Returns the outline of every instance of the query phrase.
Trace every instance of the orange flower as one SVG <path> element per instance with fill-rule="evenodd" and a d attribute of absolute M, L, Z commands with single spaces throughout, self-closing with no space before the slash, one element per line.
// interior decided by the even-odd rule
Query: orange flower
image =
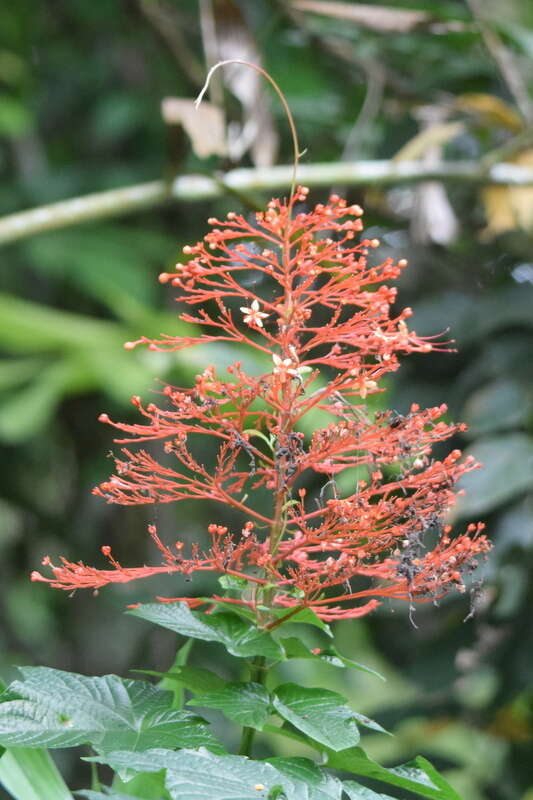
<path fill-rule="evenodd" d="M 93 491 L 112 503 L 135 505 L 205 498 L 234 508 L 241 518 L 234 533 L 215 523 L 209 526 L 211 549 L 201 555 L 197 547 L 185 558 L 182 544 L 166 547 L 152 525 L 149 532 L 164 557 L 161 566 L 132 568 L 121 566 L 105 548 L 111 569 L 100 570 L 63 560 L 47 578 L 36 572 L 32 577 L 64 589 L 101 586 L 166 572 L 214 571 L 244 578 L 256 586 L 255 600 L 232 598 L 232 602 L 292 608 L 309 607 L 325 620 L 360 616 L 374 609 L 383 596 L 419 600 L 441 596 L 453 587 L 464 590 L 462 570 L 475 568 L 477 555 L 490 549 L 482 525 L 470 526 L 466 533 L 453 539 L 442 522 L 455 502 L 454 486 L 460 476 L 479 466 L 456 450 L 440 461 L 431 458 L 432 446 L 465 429 L 444 421 L 445 406 L 422 410 L 415 403 L 405 416 L 394 412 L 370 413 L 362 400 L 381 389 L 379 380 L 399 367 L 399 354 L 447 349 L 447 344 L 420 337 L 408 328 L 411 308 L 392 314 L 397 292 L 382 281 L 397 278 L 408 262 L 389 259 L 375 266 L 368 253 L 379 245 L 378 240 L 354 240 L 362 229 L 361 210 L 334 195 L 308 212 L 297 211 L 294 204 L 307 201 L 307 190 L 300 187 L 288 203 L 272 200 L 253 222 L 231 212 L 225 221 L 211 220 L 212 229 L 201 242 L 183 249 L 188 259 L 159 280 L 181 290 L 180 300 L 199 310 L 181 314 L 181 320 L 200 326 L 197 335 L 140 340 L 126 344 L 130 348 L 145 342 L 152 350 L 178 350 L 201 343 L 223 341 L 246 345 L 270 360 L 270 371 L 252 376 L 237 362 L 229 366 L 227 379 L 219 378 L 213 365 L 197 376 L 193 388 L 164 387 L 160 404 L 132 400 L 145 421 L 135 424 L 113 422 L 104 414 L 100 418 L 120 432 L 117 442 L 129 444 L 116 459 L 116 474 Z M 298 424 L 315 408 L 327 413 L 332 421 L 305 441 Z M 206 467 L 193 455 L 202 436 L 219 442 L 213 467 Z M 164 451 L 173 457 L 170 466 L 131 444 L 162 439 Z M 272 493 L 272 512 L 259 511 L 254 497 L 266 488 Z M 338 475 L 351 469 L 352 489 L 341 496 Z M 313 474 L 325 476 L 316 492 L 302 490 Z M 427 541 L 437 535 L 438 544 L 429 550 Z"/>

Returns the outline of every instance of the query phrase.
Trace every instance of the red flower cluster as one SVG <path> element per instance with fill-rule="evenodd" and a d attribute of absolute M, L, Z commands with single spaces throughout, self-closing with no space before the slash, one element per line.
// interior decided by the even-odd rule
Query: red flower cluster
<path fill-rule="evenodd" d="M 224 341 L 254 349 L 259 364 L 268 362 L 267 372 L 252 376 L 237 362 L 228 367 L 229 378 L 221 379 L 212 365 L 197 376 L 194 388 L 165 387 L 160 405 L 132 400 L 145 420 L 137 425 L 112 422 L 105 413 L 100 418 L 121 432 L 120 443 L 162 440 L 168 457 L 163 464 L 145 450 L 125 448 L 116 460 L 116 474 L 94 491 L 111 503 L 138 505 L 202 497 L 235 508 L 244 519 L 236 532 L 214 523 L 208 527 L 213 545 L 205 554 L 197 547 L 186 557 L 182 542 L 167 547 L 150 525 L 149 532 L 164 557 L 162 566 L 131 568 L 121 566 L 104 547 L 111 569 L 100 570 L 62 559 L 60 567 L 49 563 L 54 577 L 33 573 L 33 578 L 67 590 L 104 585 L 162 573 L 208 570 L 243 578 L 254 588 L 231 602 L 294 610 L 310 607 L 324 620 L 361 616 L 376 607 L 383 596 L 413 600 L 443 596 L 452 586 L 464 591 L 461 568 L 475 568 L 477 555 L 490 549 L 481 524 L 469 526 L 465 534 L 452 538 L 443 522 L 456 497 L 452 487 L 463 474 L 479 466 L 456 450 L 441 461 L 431 458 L 432 446 L 465 428 L 442 421 L 446 406 L 422 410 L 415 404 L 405 416 L 394 412 L 370 413 L 361 399 L 379 391 L 379 379 L 398 368 L 398 354 L 436 350 L 440 347 L 408 329 L 409 307 L 392 316 L 397 291 L 381 282 L 397 278 L 407 261 L 372 264 L 368 252 L 379 245 L 378 239 L 357 241 L 362 210 L 335 195 L 309 212 L 300 212 L 296 204 L 306 202 L 308 190 L 300 186 L 288 203 L 272 200 L 253 222 L 231 212 L 225 221 L 209 220 L 212 230 L 196 245 L 184 248 L 187 261 L 159 279 L 181 290 L 180 300 L 199 310 L 181 314 L 181 320 L 199 325 L 199 335 L 135 341 L 125 347 L 146 343 L 153 350 L 177 350 L 197 344 Z M 318 409 L 328 414 L 332 421 L 306 441 L 301 422 L 305 415 Z M 217 442 L 217 456 L 210 468 L 200 461 L 202 436 Z M 253 497 L 266 488 L 272 495 L 271 511 L 259 511 Z M 305 490 L 312 472 L 323 475 L 319 491 Z"/>

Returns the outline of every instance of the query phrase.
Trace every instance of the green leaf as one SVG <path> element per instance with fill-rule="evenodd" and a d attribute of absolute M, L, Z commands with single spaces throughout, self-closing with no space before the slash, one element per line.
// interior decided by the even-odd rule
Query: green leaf
<path fill-rule="evenodd" d="M 365 715 L 356 712 L 352 712 L 358 724 L 369 729 L 391 736 L 393 735 L 379 724 L 379 723 Z"/>
<path fill-rule="evenodd" d="M 0 334 L 4 348 L 16 352 L 47 353 L 52 349 L 71 350 L 75 347 L 86 347 L 90 344 L 96 347 L 109 346 L 113 341 L 120 347 L 127 336 L 127 328 L 114 323 L 56 309 L 48 308 L 39 304 L 18 298 L 6 293 L 0 293 Z"/>
<path fill-rule="evenodd" d="M 280 785 L 287 800 L 310 800 L 306 785 L 288 777 L 269 763 L 256 761 L 240 756 L 217 756 L 202 748 L 198 752 L 185 749 L 177 752 L 163 749 L 155 749 L 143 753 L 117 752 L 109 753 L 102 757 L 96 757 L 89 760 L 105 763 L 117 770 L 131 769 L 143 772 L 156 771 L 163 769 L 167 771 L 166 786 L 173 800 L 238 800 L 267 800 L 271 795 L 272 790 Z"/>
<path fill-rule="evenodd" d="M 0 784 L 17 800 L 70 800 L 74 799 L 47 750 L 17 747 L 5 751 L 0 760 Z"/>
<path fill-rule="evenodd" d="M 362 748 L 356 747 L 339 753 L 325 747 L 325 753 L 327 757 L 327 766 L 339 770 L 350 772 L 395 786 L 408 789 L 418 795 L 433 800 L 463 800 L 457 793 L 433 767 L 424 757 L 418 757 L 413 761 L 395 768 L 386 769 L 368 757 Z M 266 724 L 264 730 L 304 744 L 308 744 L 307 739 L 300 734 L 288 728 Z M 374 800 L 371 795 L 369 800 Z"/>
<path fill-rule="evenodd" d="M 109 792 L 104 792 L 88 790 L 82 790 L 77 792 L 77 795 L 81 797 L 87 798 L 87 800 L 143 800 L 143 798 L 129 794 L 113 792 L 111 789 Z"/>
<path fill-rule="evenodd" d="M 143 681 L 124 680 L 116 676 L 88 677 L 42 667 L 25 667 L 20 669 L 24 680 L 15 680 L 9 688 L 23 699 L 0 703 L 0 742 L 7 746 L 54 747 L 68 747 L 89 743 L 103 751 L 119 747 L 134 750 L 144 750 L 157 745 L 172 747 L 194 747 L 205 745 L 223 752 L 223 748 L 213 738 L 204 721 L 188 712 L 173 710 L 173 695 Z"/>
<path fill-rule="evenodd" d="M 46 364 L 47 362 L 42 359 L 36 358 L 27 358 L 15 359 L 13 358 L 9 360 L 5 359 L 0 363 L 0 391 L 4 392 L 27 382 L 33 378 Z"/>
<path fill-rule="evenodd" d="M 304 688 L 292 683 L 277 687 L 273 701 L 274 707 L 281 717 L 312 739 L 335 751 L 344 750 L 355 746 L 360 738 L 353 711 L 346 705 L 342 696 L 333 691 L 311 688 Z"/>
<path fill-rule="evenodd" d="M 299 624 L 307 624 L 318 628 L 328 635 L 331 638 L 333 638 L 333 634 L 330 626 L 318 617 L 315 612 L 308 608 L 304 608 L 291 616 L 289 622 Z M 268 609 L 274 618 L 279 619 L 290 613 L 290 609 L 285 608 L 283 609 Z"/>
<path fill-rule="evenodd" d="M 0 406 L 0 438 L 10 443 L 18 443 L 30 439 L 46 425 L 54 413 L 63 396 L 75 389 L 86 388 L 86 382 L 83 371 L 73 359 L 65 359 L 52 363 L 38 372 L 34 381 L 16 391 L 9 394 Z"/>
<path fill-rule="evenodd" d="M 280 646 L 268 633 L 261 631 L 236 614 L 225 612 L 209 615 L 191 611 L 185 603 L 154 604 L 140 606 L 128 612 L 143 619 L 171 630 L 187 637 L 216 642 L 224 645 L 229 653 L 235 656 L 245 658 L 260 655 L 276 660 L 282 658 L 283 652 Z"/>
<path fill-rule="evenodd" d="M 3 91 L 0 97 L 0 134 L 3 136 L 16 138 L 21 137 L 29 132 L 33 125 L 33 117 L 32 112 L 26 103 L 17 98 L 12 97 Z"/>
<path fill-rule="evenodd" d="M 420 796 L 434 800 L 462 800 L 455 791 L 436 771 L 426 759 L 419 757 L 410 762 L 395 768 L 386 768 L 369 758 L 360 746 L 340 753 L 328 752 L 327 765 L 332 768 L 345 771 L 384 782 L 384 783 L 408 790 Z"/>
<path fill-rule="evenodd" d="M 123 781 L 117 772 L 114 773 L 112 784 L 112 791 L 125 793 L 127 795 L 133 795 L 135 798 L 139 797 L 143 800 L 162 800 L 163 797 L 168 799 L 168 794 L 165 788 L 165 773 L 163 769 L 157 772 L 151 772 L 137 773 L 127 781 Z M 97 766 L 93 763 L 92 766 Z"/>
<path fill-rule="evenodd" d="M 375 792 L 354 781 L 345 781 L 343 784 L 343 790 L 348 796 L 350 800 L 395 800 L 390 796 Z"/>
<path fill-rule="evenodd" d="M 386 680 L 382 675 L 373 669 L 340 655 L 334 647 L 323 648 L 318 651 L 314 651 L 308 648 L 301 640 L 296 637 L 285 637 L 280 640 L 285 651 L 287 658 L 299 658 L 315 660 L 334 666 L 342 668 L 346 667 L 365 672 L 374 675 L 382 680 Z"/>
<path fill-rule="evenodd" d="M 136 670 L 136 672 L 141 672 L 163 678 L 170 682 L 177 682 L 194 693 L 206 693 L 219 690 L 226 686 L 226 682 L 217 675 L 209 670 L 203 668 L 183 666 L 184 667 L 176 667 L 170 671 L 164 673 L 148 670 Z"/>
<path fill-rule="evenodd" d="M 496 557 L 490 561 L 489 567 L 496 572 L 499 570 L 501 558 L 515 548 L 524 552 L 533 550 L 533 508 L 527 495 L 521 502 L 513 506 L 499 517 L 498 523 L 495 531 L 493 552 Z"/>
<path fill-rule="evenodd" d="M 442 794 L 441 796 L 443 800 L 461 800 L 461 798 L 444 778 L 433 766 L 427 759 L 422 756 L 417 756 L 414 762 L 417 768 L 419 768 L 428 775 L 432 782 L 441 790 Z"/>
<path fill-rule="evenodd" d="M 421 335 L 430 335 L 439 330 L 443 330 L 450 326 L 461 350 L 469 343 L 487 340 L 493 332 L 503 328 L 523 326 L 532 327 L 533 319 L 531 312 L 531 291 L 519 286 L 511 285 L 494 291 L 489 291 L 476 296 L 456 291 L 441 292 L 418 303 L 416 310 L 416 330 Z"/>
<path fill-rule="evenodd" d="M 319 767 L 310 759 L 298 757 L 291 758 L 275 757 L 266 760 L 283 774 L 308 786 L 310 800 L 340 800 L 343 788 L 341 781 L 334 776 L 329 774 Z"/>
<path fill-rule="evenodd" d="M 219 584 L 225 592 L 235 592 L 239 594 L 248 587 L 249 583 L 246 579 L 229 575 L 223 575 L 218 578 Z"/>
<path fill-rule="evenodd" d="M 476 441 L 464 454 L 472 455 L 483 464 L 483 468 L 468 473 L 462 477 L 458 485 L 462 489 L 466 489 L 466 494 L 458 499 L 456 513 L 460 516 L 469 518 L 480 513 L 485 513 L 505 503 L 533 487 L 533 439 L 522 432 Z"/>
<path fill-rule="evenodd" d="M 493 433 L 498 431 L 516 427 L 526 422 L 531 411 L 531 400 L 525 388 L 515 381 L 504 379 L 500 379 L 483 386 L 472 394 L 468 399 L 461 415 L 469 429 L 468 434 L 470 438 Z"/>
<path fill-rule="evenodd" d="M 252 682 L 248 683 L 228 683 L 224 688 L 197 696 L 188 702 L 188 705 L 212 708 L 221 710 L 225 716 L 242 726 L 252 727 L 261 730 L 266 722 L 270 713 L 270 700 L 268 692 L 262 685 Z"/>
<path fill-rule="evenodd" d="M 216 605 L 217 610 L 225 610 L 240 617 L 241 617 L 250 622 L 255 622 L 256 616 L 255 612 L 251 609 L 245 606 L 238 605 L 222 600 L 213 601 L 212 598 L 206 597 L 205 601 L 211 605 Z"/>
<path fill-rule="evenodd" d="M 158 685 L 159 689 L 171 691 L 173 695 L 173 702 L 172 707 L 178 709 L 182 709 L 184 702 L 184 693 L 181 686 L 176 686 L 175 682 L 169 679 L 164 674 Z M 178 649 L 172 666 L 170 672 L 174 669 L 178 670 L 187 663 L 194 641 L 195 640 L 189 639 Z"/>

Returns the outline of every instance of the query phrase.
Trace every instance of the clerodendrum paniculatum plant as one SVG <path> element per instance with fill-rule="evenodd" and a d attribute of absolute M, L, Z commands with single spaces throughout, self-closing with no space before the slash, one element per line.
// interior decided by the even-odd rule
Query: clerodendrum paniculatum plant
<path fill-rule="evenodd" d="M 109 502 L 132 506 L 203 498 L 233 508 L 242 519 L 234 531 L 214 522 L 209 527 L 211 549 L 187 554 L 181 541 L 167 547 L 152 524 L 148 531 L 163 555 L 161 566 L 125 567 L 103 546 L 112 569 L 101 570 L 64 560 L 52 569 L 51 579 L 34 572 L 33 578 L 70 591 L 172 572 L 212 571 L 244 580 L 242 593 L 229 601 L 252 610 L 262 628 L 271 629 L 303 609 L 310 609 L 323 620 L 359 617 L 375 609 L 382 597 L 421 599 L 440 597 L 452 587 L 463 591 L 462 568 L 488 547 L 480 525 L 471 525 L 465 534 L 451 538 L 443 519 L 455 500 L 453 488 L 459 477 L 478 465 L 455 449 L 443 461 L 431 459 L 431 446 L 465 428 L 442 421 L 446 405 L 423 410 L 414 404 L 405 416 L 392 411 L 369 414 L 361 400 L 380 390 L 378 381 L 398 368 L 399 353 L 430 352 L 439 347 L 407 329 L 411 309 L 391 314 L 397 291 L 382 282 L 397 278 L 406 261 L 369 265 L 369 252 L 379 241 L 355 238 L 362 228 L 360 209 L 335 196 L 307 211 L 297 207 L 307 200 L 307 189 L 299 187 L 289 202 L 274 200 L 252 221 L 231 212 L 226 220 L 209 219 L 212 229 L 200 243 L 183 248 L 188 259 L 159 280 L 180 290 L 179 299 L 196 310 L 180 317 L 204 329 L 198 336 L 138 340 L 127 345 L 148 344 L 149 349 L 170 351 L 219 341 L 239 343 L 268 356 L 272 368 L 260 375 L 247 374 L 240 363 L 233 363 L 221 377 L 212 364 L 197 376 L 193 388 L 165 386 L 160 402 L 143 405 L 137 396 L 132 399 L 144 420 L 136 424 L 112 422 L 105 413 L 100 418 L 120 431 L 119 443 L 127 444 L 116 459 L 116 474 L 94 490 Z M 300 427 L 303 417 L 316 409 L 328 412 L 332 421 L 306 441 Z M 355 480 L 349 492 L 341 496 L 336 484 L 341 473 L 367 466 L 368 478 Z M 209 466 L 201 462 L 201 438 L 217 442 L 217 456 Z M 321 494 L 308 500 L 306 482 L 312 472 L 324 475 Z M 160 441 L 168 458 L 159 460 L 135 443 Z M 253 497 L 266 487 L 272 498 L 269 513 L 259 512 Z M 427 551 L 423 536 L 433 529 L 440 534 L 438 543 Z M 216 603 L 214 599 L 178 598 L 192 607 Z M 257 275 L 258 289 L 245 279 Z M 270 614 L 286 608 L 286 616 Z"/>
<path fill-rule="evenodd" d="M 0 709 L 0 741 L 7 745 L 61 746 L 90 742 L 99 761 L 130 772 L 142 797 L 271 798 L 379 797 L 353 781 L 341 781 L 306 759 L 249 760 L 255 730 L 268 729 L 310 744 L 331 767 L 382 781 L 430 798 L 458 798 L 453 789 L 422 758 L 410 771 L 381 769 L 358 748 L 357 721 L 368 724 L 334 692 L 285 684 L 276 687 L 272 665 L 288 658 L 316 658 L 341 666 L 354 665 L 331 648 L 310 651 L 297 637 L 284 635 L 286 623 L 310 623 L 326 629 L 329 621 L 358 618 L 374 610 L 384 598 L 406 600 L 410 605 L 466 589 L 463 576 L 489 548 L 482 524 L 469 525 L 465 533 L 453 535 L 445 519 L 456 499 L 456 480 L 479 465 L 456 449 L 440 461 L 432 457 L 432 446 L 465 429 L 443 420 L 447 406 L 424 409 L 413 403 L 408 413 L 369 410 L 365 398 L 380 391 L 383 378 L 398 368 L 400 355 L 447 349 L 447 344 L 421 337 L 408 328 L 411 308 L 395 312 L 396 290 L 388 285 L 407 265 L 406 260 L 374 262 L 378 240 L 360 238 L 362 209 L 333 194 L 327 203 L 310 206 L 306 187 L 294 188 L 288 200 L 272 200 L 265 211 L 250 217 L 230 212 L 225 220 L 209 219 L 211 229 L 201 242 L 184 248 L 184 261 L 160 277 L 190 309 L 180 319 L 198 325 L 197 335 L 138 340 L 125 346 L 169 352 L 205 343 L 230 342 L 257 354 L 266 371 L 250 373 L 237 361 L 221 371 L 208 364 L 191 387 L 164 386 L 157 403 L 132 399 L 142 419 L 133 425 L 113 421 L 104 413 L 100 419 L 119 431 L 115 474 L 94 491 L 111 503 L 141 505 L 200 499 L 232 508 L 238 521 L 230 530 L 215 519 L 209 526 L 210 547 L 162 542 L 154 524 L 147 529 L 161 554 L 161 564 L 135 567 L 118 563 L 108 546 L 101 547 L 109 565 L 104 570 L 62 559 L 59 566 L 44 558 L 52 574 L 33 573 L 33 579 L 69 591 L 171 573 L 215 572 L 223 576 L 221 593 L 208 597 L 175 597 L 135 608 L 132 613 L 187 636 L 225 644 L 232 655 L 250 660 L 249 681 L 225 684 L 217 674 L 188 667 L 178 659 L 170 677 L 194 694 L 193 705 L 217 708 L 243 727 L 239 756 L 228 756 L 202 719 L 178 708 L 175 695 L 141 681 L 122 681 L 114 676 L 87 678 L 51 670 L 25 668 Z M 331 420 L 307 439 L 305 417 L 319 410 Z M 154 795 L 142 784 L 143 775 L 166 770 Z M 204 442 L 216 443 L 216 456 L 207 465 L 202 457 Z M 165 455 L 159 459 L 142 445 L 157 442 Z M 95 786 L 87 797 L 104 797 Z M 274 713 L 278 728 L 267 722 Z"/>

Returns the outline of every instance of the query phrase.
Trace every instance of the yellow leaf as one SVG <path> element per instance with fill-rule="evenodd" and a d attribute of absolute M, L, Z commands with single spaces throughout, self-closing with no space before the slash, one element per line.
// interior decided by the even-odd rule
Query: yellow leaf
<path fill-rule="evenodd" d="M 523 123 L 520 116 L 512 107 L 496 96 L 482 93 L 468 93 L 457 96 L 454 104 L 457 109 L 478 115 L 485 124 L 503 127 L 514 132 L 520 132 L 523 128 Z"/>
<path fill-rule="evenodd" d="M 519 229 L 527 231 L 533 230 L 533 186 L 488 186 L 481 190 L 481 197 L 484 207 L 487 221 L 487 225 L 482 234 L 482 238 L 489 240 L 500 234 Z M 508 161 L 521 166 L 533 167 L 533 148 L 519 154 Z"/>
<path fill-rule="evenodd" d="M 461 134 L 465 130 L 463 122 L 449 122 L 436 124 L 426 128 L 416 135 L 403 146 L 395 155 L 393 161 L 412 161 L 420 159 L 431 147 L 440 146 L 446 143 Z"/>

